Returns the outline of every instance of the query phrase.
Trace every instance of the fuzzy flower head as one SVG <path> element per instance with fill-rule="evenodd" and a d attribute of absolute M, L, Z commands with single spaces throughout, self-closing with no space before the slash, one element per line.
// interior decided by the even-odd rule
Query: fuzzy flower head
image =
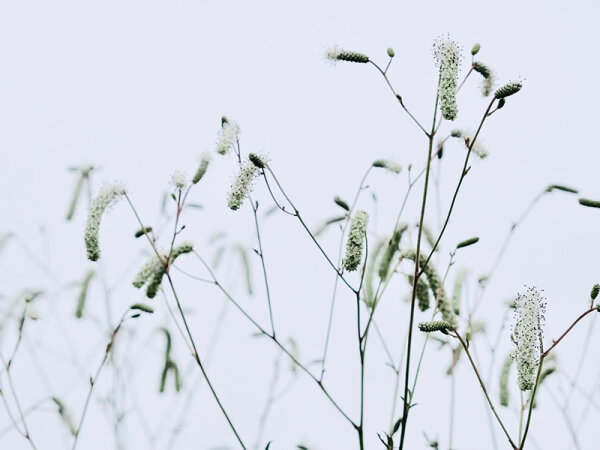
<path fill-rule="evenodd" d="M 390 172 L 395 174 L 399 174 L 402 170 L 402 166 L 397 162 L 392 160 L 384 159 L 379 159 L 375 161 L 374 161 L 372 165 L 373 167 L 386 169 Z"/>
<path fill-rule="evenodd" d="M 223 120 L 222 126 L 217 143 L 217 153 L 222 155 L 226 155 L 234 144 L 237 142 L 240 133 L 240 129 L 237 123 L 232 121 Z"/>
<path fill-rule="evenodd" d="M 492 70 L 484 64 L 480 62 L 473 62 L 473 70 L 480 74 L 482 77 L 481 92 L 484 97 L 488 97 L 491 93 L 493 89 L 494 85 L 494 78 Z"/>
<path fill-rule="evenodd" d="M 519 388 L 523 391 L 531 390 L 534 386 L 536 377 L 536 372 L 539 365 L 542 335 L 542 326 L 544 321 L 544 317 L 546 302 L 540 290 L 534 287 L 529 287 L 524 294 L 519 294 L 515 302 L 515 322 L 511 338 L 516 347 L 515 352 L 515 358 L 517 367 Z"/>
<path fill-rule="evenodd" d="M 253 187 L 253 182 L 257 175 L 260 168 L 253 162 L 249 160 L 243 165 L 241 170 L 234 182 L 231 188 L 228 198 L 228 207 L 233 210 L 238 210 L 242 205 L 245 199 L 251 191 Z"/>
<path fill-rule="evenodd" d="M 472 142 L 473 142 L 472 149 L 471 148 L 472 153 L 479 157 L 480 159 L 484 159 L 489 156 L 489 152 L 486 147 L 481 141 L 479 135 L 473 143 L 474 135 L 472 132 L 465 130 L 454 130 L 450 133 L 452 137 L 461 138 L 464 142 L 466 149 L 470 148 Z"/>
<path fill-rule="evenodd" d="M 447 37 L 440 37 L 434 43 L 434 55 L 436 64 L 440 71 L 440 77 L 438 91 L 440 107 L 443 118 L 447 120 L 453 120 L 457 117 L 458 111 L 456 103 L 456 97 L 458 74 L 461 57 L 461 52 L 456 42 Z"/>
<path fill-rule="evenodd" d="M 348 271 L 355 271 L 361 262 L 365 237 L 369 216 L 367 212 L 363 211 L 357 211 L 350 224 L 345 256 L 343 260 L 343 267 Z"/>
<path fill-rule="evenodd" d="M 111 184 L 104 187 L 93 201 L 88 216 L 84 237 L 88 258 L 93 261 L 97 261 L 100 257 L 99 236 L 99 228 L 102 217 L 109 207 L 118 201 L 122 196 L 126 194 L 126 190 L 124 186 L 120 184 Z"/>
<path fill-rule="evenodd" d="M 166 273 L 166 268 L 172 264 L 177 258 L 183 254 L 189 253 L 193 251 L 193 243 L 185 242 L 173 248 L 169 259 L 168 253 L 163 253 L 159 256 L 155 254 L 151 256 L 136 275 L 133 282 L 134 287 L 139 289 L 147 284 L 146 295 L 149 298 L 154 298 L 158 292 L 163 278 Z"/>
<path fill-rule="evenodd" d="M 202 179 L 206 172 L 211 160 L 211 156 L 210 153 L 206 152 L 202 154 L 201 160 L 199 166 L 192 179 L 192 183 L 195 184 L 199 182 Z"/>
<path fill-rule="evenodd" d="M 359 63 L 368 63 L 370 58 L 366 55 L 357 52 L 345 50 L 340 48 L 336 46 L 327 50 L 324 55 L 325 59 L 335 64 L 339 61 L 343 61 Z"/>
<path fill-rule="evenodd" d="M 177 190 L 182 190 L 186 188 L 188 184 L 188 181 L 185 175 L 180 171 L 175 171 L 171 176 L 170 184 Z"/>

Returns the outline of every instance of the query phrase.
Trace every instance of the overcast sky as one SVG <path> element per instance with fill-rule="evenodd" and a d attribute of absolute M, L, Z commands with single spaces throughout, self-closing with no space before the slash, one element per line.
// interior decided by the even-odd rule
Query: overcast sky
<path fill-rule="evenodd" d="M 471 45 L 481 43 L 478 59 L 492 67 L 498 83 L 523 79 L 524 89 L 486 122 L 481 137 L 491 156 L 472 163 L 437 261 L 445 270 L 449 252 L 458 241 L 478 235 L 481 242 L 459 254 L 456 267 L 469 268 L 472 296 L 479 276 L 489 270 L 513 221 L 521 215 L 531 200 L 549 184 L 567 184 L 580 190 L 582 196 L 599 200 L 597 136 L 599 9 L 597 1 L 455 2 L 263 1 L 5 1 L 0 1 L 0 205 L 0 233 L 13 232 L 19 237 L 0 254 L 1 301 L 6 304 L 26 288 L 49 291 L 39 305 L 41 320 L 32 326 L 15 382 L 26 406 L 45 395 L 63 395 L 77 419 L 82 409 L 89 377 L 101 359 L 105 339 L 91 320 L 75 323 L 70 316 L 77 294 L 76 284 L 92 265 L 86 261 L 83 240 L 85 204 L 70 223 L 64 219 L 76 177 L 66 168 L 94 163 L 94 193 L 104 181 L 122 181 L 145 220 L 159 226 L 161 200 L 175 169 L 193 174 L 203 151 L 213 151 L 223 114 L 240 123 L 242 151 L 268 152 L 274 171 L 311 227 L 341 212 L 332 201 L 335 194 L 351 201 L 366 168 L 377 158 L 395 158 L 405 169 L 398 177 L 374 172 L 358 205 L 371 213 L 370 237 L 374 240 L 389 233 L 406 189 L 407 167 L 423 168 L 428 142 L 402 110 L 373 66 L 324 62 L 323 51 L 335 45 L 364 53 L 380 64 L 387 64 L 386 48 L 393 47 L 396 54 L 388 76 L 410 109 L 424 124 L 430 124 L 437 76 L 432 57 L 432 42 L 447 32 L 464 48 L 462 79 L 469 66 Z M 517 231 L 489 287 L 479 318 L 487 320 L 492 342 L 501 323 L 505 300 L 531 284 L 544 289 L 548 301 L 546 342 L 550 342 L 585 308 L 590 286 L 600 281 L 600 212 L 577 204 L 576 197 L 559 192 L 543 197 Z M 271 343 L 250 337 L 256 330 L 212 288 L 179 275 L 178 280 L 202 354 L 207 353 L 219 315 L 226 311 L 208 368 L 240 433 L 252 446 L 278 352 Z M 296 339 L 303 362 L 321 358 L 334 275 L 298 223 L 282 213 L 263 218 L 263 241 L 280 337 Z M 274 408 L 263 437 L 276 450 L 304 443 L 312 449 L 357 448 L 355 435 L 309 379 L 300 375 Z M 226 209 L 226 197 L 236 166 L 232 158 L 217 158 L 190 200 L 205 207 L 184 214 L 185 236 L 210 260 L 217 248 L 208 241 L 215 232 L 225 231 L 230 245 L 256 246 L 253 219 L 249 205 L 235 213 Z M 101 266 L 109 286 L 116 284 L 110 299 L 113 324 L 126 306 L 144 297 L 129 284 L 148 249 L 130 237 L 137 225 L 127 205 L 121 204 L 103 221 Z M 422 432 L 448 446 L 449 353 L 430 346 L 427 353 L 408 432 L 408 449 L 428 448 Z M 167 420 L 174 396 L 155 398 L 164 343 L 156 327 L 173 326 L 162 300 L 156 300 L 157 314 L 130 327 L 136 343 L 148 353 L 135 361 L 135 391 L 150 428 L 173 426 Z M 325 382 L 354 418 L 358 413 L 358 379 L 354 299 L 340 288 Z M 454 447 L 463 450 L 492 448 L 481 392 L 472 371 L 464 364 L 458 372 Z M 375 433 L 388 429 L 394 381 L 379 340 L 371 339 L 367 375 L 367 448 L 381 448 Z M 202 384 L 175 449 L 237 447 L 207 389 Z M 431 198 L 427 222 L 436 232 L 451 199 L 464 153 L 456 140 L 435 165 L 439 195 Z M 567 448 L 572 438 L 551 396 L 543 390 L 531 433 L 538 448 Z M 261 323 L 268 324 L 259 260 L 251 255 L 256 295 L 246 298 L 237 260 L 231 254 L 217 273 Z M 398 282 L 378 320 L 397 358 L 408 318 L 404 284 Z M 557 353 L 565 375 L 557 375 L 551 387 L 561 405 L 587 336 L 599 337 L 586 321 Z M 455 127 L 474 130 L 487 104 L 479 92 L 479 79 L 472 76 L 461 93 L 457 123 L 442 125 L 441 137 Z M 116 448 L 108 421 L 109 409 L 94 399 L 81 439 L 81 449 Z M 39 449 L 68 448 L 69 440 L 49 404 L 30 418 Z M 123 425 L 122 444 L 127 448 L 151 448 L 142 419 L 133 411 Z M 593 349 L 583 363 L 580 388 L 592 393 L 600 362 Z M 592 408 L 578 435 L 581 449 L 594 448 L 598 409 Z M 91 310 L 105 320 L 102 290 L 99 282 L 91 289 Z M 23 437 L 11 432 L 0 437 L 3 448 L 29 448 Z M 405 221 L 417 222 L 421 185 L 407 206 Z M 180 336 L 174 332 L 174 347 L 183 369 L 191 359 Z M 321 238 L 326 250 L 336 255 L 339 232 L 331 230 Z M 571 416 L 576 424 L 586 404 L 578 392 L 571 401 Z M 500 410 L 515 435 L 519 425 L 514 408 Z M 263 186 L 256 187 L 261 213 L 273 204 Z M 67 354 L 82 361 L 80 374 L 58 357 Z M 204 277 L 199 262 L 189 257 L 181 266 Z M 117 375 L 109 368 L 99 389 L 108 392 Z M 486 375 L 489 349 L 482 339 L 479 356 Z M 507 329 L 497 353 L 501 359 L 511 347 Z M 281 359 L 283 388 L 291 377 L 287 359 Z M 186 387 L 192 386 L 197 372 L 193 366 L 183 374 Z M 5 410 L 0 408 L 0 428 L 11 424 Z M 155 448 L 167 448 L 163 434 Z M 120 407 L 136 409 L 129 399 Z M 376 210 L 369 192 L 377 192 Z M 3 355 L 12 347 L 1 341 Z M 501 448 L 508 448 L 496 428 Z M 497 376 L 491 387 L 496 401 Z"/>

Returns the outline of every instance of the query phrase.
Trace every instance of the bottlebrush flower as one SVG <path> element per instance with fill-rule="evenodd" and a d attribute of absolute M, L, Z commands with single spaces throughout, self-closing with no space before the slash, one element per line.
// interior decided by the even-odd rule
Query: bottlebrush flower
<path fill-rule="evenodd" d="M 531 287 L 523 294 L 519 294 L 515 302 L 515 323 L 512 335 L 512 340 L 516 347 L 515 354 L 518 373 L 518 380 L 519 388 L 523 391 L 531 390 L 535 384 L 536 374 L 540 358 L 540 353 L 542 334 L 542 323 L 544 318 L 545 306 L 545 300 L 540 291 L 536 287 Z"/>
<path fill-rule="evenodd" d="M 99 238 L 99 228 L 102 217 L 107 209 L 126 193 L 124 186 L 120 184 L 111 184 L 104 187 L 93 201 L 89 213 L 84 237 L 88 258 L 93 261 L 97 261 L 100 257 Z"/>
<path fill-rule="evenodd" d="M 238 210 L 242 205 L 244 200 L 252 189 L 254 179 L 258 173 L 259 168 L 252 160 L 248 160 L 243 166 L 240 172 L 234 182 L 228 197 L 228 207 L 233 210 Z M 257 155 L 253 155 L 257 158 L 266 165 L 266 159 Z"/>
<path fill-rule="evenodd" d="M 355 271 L 360 263 L 361 262 L 364 243 L 369 216 L 367 212 L 363 211 L 357 211 L 351 222 L 346 247 L 346 251 L 342 266 L 348 271 Z"/>
<path fill-rule="evenodd" d="M 456 97 L 458 73 L 461 56 L 460 50 L 456 42 L 448 38 L 438 38 L 434 44 L 434 54 L 437 65 L 440 71 L 440 77 L 438 91 L 440 107 L 443 118 L 447 120 L 453 120 L 457 117 L 458 111 L 456 103 Z"/>
<path fill-rule="evenodd" d="M 211 156 L 209 152 L 204 152 L 202 156 L 199 167 L 198 168 L 192 179 L 192 183 L 195 184 L 199 182 L 202 179 L 206 172 L 208 167 L 211 160 Z"/>
<path fill-rule="evenodd" d="M 231 122 L 224 119 L 217 144 L 217 153 L 224 155 L 228 153 L 230 149 L 237 141 L 240 133 L 240 129 L 236 122 Z"/>

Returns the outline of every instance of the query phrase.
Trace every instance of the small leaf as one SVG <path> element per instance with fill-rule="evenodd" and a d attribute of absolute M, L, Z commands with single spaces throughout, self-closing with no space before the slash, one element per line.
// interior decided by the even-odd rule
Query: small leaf
<path fill-rule="evenodd" d="M 350 210 L 349 206 L 346 201 L 345 201 L 338 196 L 337 196 L 335 197 L 334 198 L 334 202 L 339 206 L 345 210 L 348 211 Z"/>
<path fill-rule="evenodd" d="M 396 422 L 394 425 L 392 433 L 392 435 L 396 433 L 399 430 L 401 423 L 402 425 L 403 417 L 400 417 Z"/>
<path fill-rule="evenodd" d="M 478 242 L 479 241 L 479 237 L 475 237 L 459 242 L 456 247 L 458 249 L 470 246 Z"/>
<path fill-rule="evenodd" d="M 582 205 L 587 207 L 600 208 L 600 201 L 597 201 L 589 199 L 583 198 L 579 198 L 579 203 Z"/>
<path fill-rule="evenodd" d="M 576 194 L 579 193 L 577 189 L 562 185 L 550 185 L 546 190 L 546 192 L 551 192 L 555 190 L 559 190 L 564 192 Z"/>
<path fill-rule="evenodd" d="M 136 310 L 151 314 L 154 312 L 154 309 L 150 306 L 143 304 L 139 303 L 137 303 L 130 306 L 131 311 L 132 310 Z"/>

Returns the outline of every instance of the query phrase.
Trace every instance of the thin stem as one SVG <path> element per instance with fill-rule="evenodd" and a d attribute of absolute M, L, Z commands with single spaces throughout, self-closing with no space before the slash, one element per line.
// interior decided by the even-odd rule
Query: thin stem
<path fill-rule="evenodd" d="M 514 450 L 520 450 L 513 441 L 508 432 L 504 424 L 498 414 L 490 398 L 483 379 L 482 379 L 469 350 L 468 346 L 455 328 L 452 328 L 453 334 L 460 342 L 468 358 L 478 380 L 487 401 L 493 413 L 507 438 L 509 442 Z"/>
<path fill-rule="evenodd" d="M 520 442 L 519 450 L 523 450 L 530 426 L 533 407 L 535 396 L 537 391 L 542 370 L 543 363 L 545 359 L 550 353 L 562 340 L 582 319 L 592 312 L 597 311 L 596 307 L 592 306 L 578 317 L 574 321 L 560 336 L 558 339 L 554 340 L 551 346 L 544 351 L 543 349 L 543 345 L 541 345 L 541 354 L 535 383 L 529 403 L 530 402 L 527 420 L 522 440 Z"/>
<path fill-rule="evenodd" d="M 81 416 L 75 434 L 72 450 L 75 450 L 79 441 L 79 438 L 86 415 L 93 391 L 102 370 L 112 350 L 117 335 L 126 317 L 127 311 L 126 311 L 117 325 L 112 332 L 110 339 L 106 347 L 103 358 L 96 371 L 94 376 L 89 379 L 90 387 L 88 391 Z"/>
<path fill-rule="evenodd" d="M 339 241 L 337 263 L 338 271 L 340 271 L 344 237 L 354 210 L 358 201 L 360 194 L 364 188 L 364 184 L 373 166 L 371 165 L 364 174 L 358 188 L 348 212 L 346 221 L 345 221 Z M 333 320 L 334 309 L 337 292 L 337 288 L 339 283 L 339 278 L 336 273 L 334 284 L 330 308 L 328 323 L 324 348 L 321 360 L 321 373 L 319 378 L 322 382 L 325 372 L 325 364 L 327 356 L 331 332 Z"/>
<path fill-rule="evenodd" d="M 199 367 L 206 382 L 213 396 L 241 447 L 245 450 L 247 449 L 243 442 L 219 398 L 216 392 L 200 359 L 195 342 L 172 280 L 169 269 L 170 257 L 165 263 L 165 275 L 166 275 L 186 332 L 193 349 L 193 357 Z M 144 225 L 128 196 L 126 194 L 126 198 L 134 213 L 138 221 L 141 228 L 143 229 Z M 183 202 L 179 203 L 175 223 L 175 230 L 174 234 L 177 234 L 177 224 L 182 208 Z M 161 262 L 162 260 L 154 243 L 146 233 L 150 245 Z M 172 238 L 170 254 L 173 248 L 175 237 Z M 186 196 L 189 191 L 188 189 Z"/>
<path fill-rule="evenodd" d="M 481 120 L 478 128 L 468 148 L 460 178 L 457 185 L 444 223 L 436 241 L 422 267 L 426 267 L 436 250 L 449 222 L 459 192 L 463 181 L 468 172 L 468 166 L 469 158 L 472 152 L 473 147 L 481 130 L 491 108 L 496 99 L 492 99 L 485 112 Z"/>
<path fill-rule="evenodd" d="M 258 210 L 258 203 L 254 203 L 251 197 L 250 199 L 252 206 L 253 213 L 259 249 L 259 254 L 261 261 L 262 269 L 263 273 L 268 305 L 269 315 L 272 333 L 273 337 L 276 335 L 274 322 L 272 309 L 272 305 L 270 291 L 265 263 L 259 224 L 258 221 L 257 208 Z"/>
<path fill-rule="evenodd" d="M 381 74 L 386 82 L 386 83 L 402 107 L 409 116 L 424 133 L 429 137 L 429 133 L 425 129 L 420 123 L 406 107 L 403 101 L 401 95 L 397 94 L 387 76 L 386 71 L 382 70 L 377 64 L 372 61 L 369 61 Z"/>
<path fill-rule="evenodd" d="M 575 326 L 575 325 L 585 317 L 592 312 L 597 311 L 597 307 L 592 307 L 583 313 L 562 333 L 558 339 L 554 340 L 552 345 L 546 350 L 542 354 L 542 358 L 545 358 Z"/>
<path fill-rule="evenodd" d="M 278 339 L 270 334 L 253 319 L 246 311 L 231 295 L 220 283 L 217 279 L 213 271 L 203 258 L 196 251 L 192 252 L 197 256 L 210 275 L 213 279 L 215 284 L 224 295 L 242 314 L 252 325 L 256 327 L 261 334 L 267 337 L 277 345 L 292 361 L 296 365 L 314 381 L 315 381 L 321 390 L 332 404 L 353 427 L 353 428 L 357 429 L 358 425 L 346 414 L 332 397 L 324 386 L 322 382 L 316 377 L 300 362 L 292 354 Z"/>
<path fill-rule="evenodd" d="M 308 234 L 313 242 L 324 256 L 326 260 L 333 269 L 342 280 L 354 294 L 360 292 L 353 288 L 351 284 L 347 281 L 340 270 L 335 265 L 316 239 L 302 218 L 299 211 L 291 200 L 285 192 L 282 187 L 271 168 L 267 165 L 267 169 L 283 195 L 294 211 L 292 215 L 296 216 L 300 222 L 302 226 Z M 266 174 L 263 170 L 263 177 L 265 180 L 267 179 Z"/>
<path fill-rule="evenodd" d="M 412 341 L 415 311 L 417 284 L 420 276 L 419 263 L 424 220 L 427 202 L 427 196 L 430 176 L 434 134 L 437 114 L 439 95 L 436 95 L 431 133 L 426 133 L 428 137 L 428 145 L 427 162 L 421 208 L 417 240 L 414 275 L 411 297 L 411 301 L 410 316 L 408 328 L 407 351 L 407 355 L 404 386 L 402 426 L 399 449 L 402 450 L 404 445 L 410 402 L 408 397 Z"/>
<path fill-rule="evenodd" d="M 4 403 L 8 414 L 11 419 L 15 425 L 15 427 L 20 434 L 25 438 L 33 449 L 36 450 L 36 447 L 33 441 L 26 422 L 24 413 L 17 395 L 15 387 L 10 372 L 10 361 L 7 363 L 1 355 L 0 355 L 2 363 L 5 369 L 7 376 L 9 387 L 11 391 L 19 416 L 20 422 L 22 423 L 24 431 L 21 431 L 17 425 L 17 423 L 11 412 L 9 408 L 2 389 L 0 389 L 0 395 Z"/>

